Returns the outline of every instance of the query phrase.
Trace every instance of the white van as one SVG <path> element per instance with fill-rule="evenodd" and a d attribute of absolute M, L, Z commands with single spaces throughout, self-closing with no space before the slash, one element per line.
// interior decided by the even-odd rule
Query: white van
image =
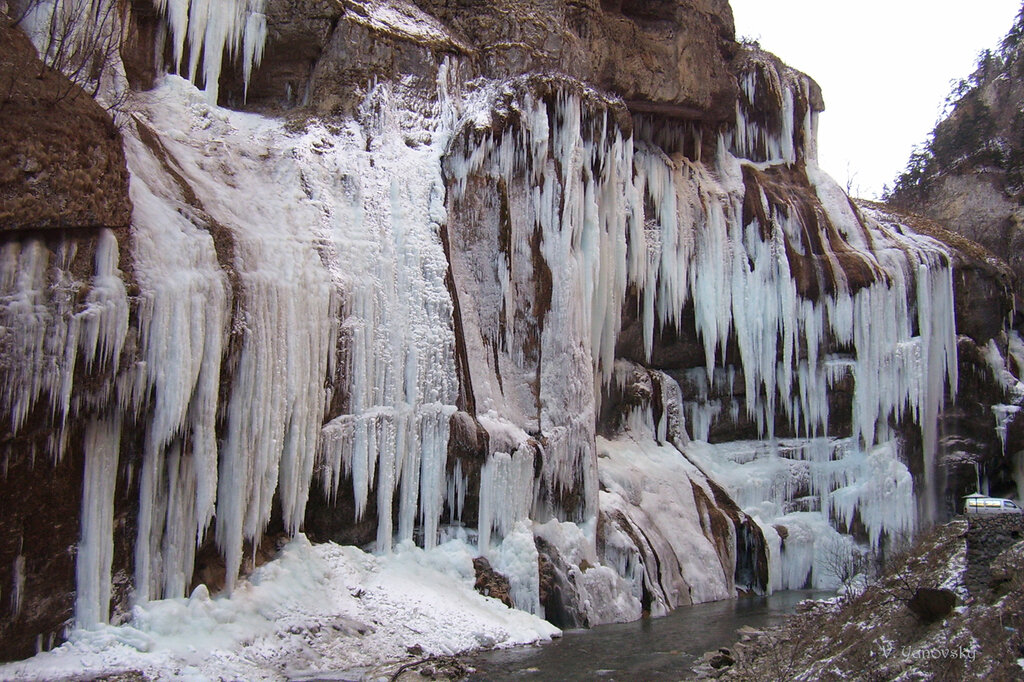
<path fill-rule="evenodd" d="M 975 494 L 965 497 L 964 514 L 969 515 L 1019 514 L 1024 514 L 1024 510 L 1017 503 L 1006 499 L 989 497 L 978 494 Z"/>

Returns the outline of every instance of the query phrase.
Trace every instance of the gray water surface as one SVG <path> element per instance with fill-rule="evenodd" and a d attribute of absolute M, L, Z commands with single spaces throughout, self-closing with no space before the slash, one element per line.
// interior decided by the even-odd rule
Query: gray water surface
<path fill-rule="evenodd" d="M 618 681 L 685 679 L 693 677 L 692 667 L 704 652 L 722 647 L 731 647 L 738 639 L 737 630 L 746 625 L 758 629 L 780 623 L 803 599 L 826 598 L 833 594 L 819 591 L 785 591 L 766 597 L 749 597 L 679 608 L 665 617 L 564 632 L 563 637 L 543 645 L 491 651 L 470 657 L 466 662 L 477 670 L 469 680 L 599 680 Z"/>

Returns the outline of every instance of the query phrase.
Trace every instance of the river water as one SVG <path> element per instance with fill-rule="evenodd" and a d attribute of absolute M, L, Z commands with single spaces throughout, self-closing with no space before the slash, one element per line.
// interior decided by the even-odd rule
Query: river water
<path fill-rule="evenodd" d="M 562 637 L 544 645 L 491 651 L 470 657 L 466 662 L 477 670 L 469 679 L 478 681 L 523 680 L 593 680 L 622 681 L 679 679 L 693 676 L 692 667 L 704 652 L 722 647 L 731 647 L 738 639 L 737 631 L 744 625 L 759 629 L 779 623 L 804 599 L 830 597 L 832 593 L 809 591 L 785 591 L 766 597 L 751 597 L 678 608 L 666 617 L 597 627 L 587 630 L 566 631 Z"/>

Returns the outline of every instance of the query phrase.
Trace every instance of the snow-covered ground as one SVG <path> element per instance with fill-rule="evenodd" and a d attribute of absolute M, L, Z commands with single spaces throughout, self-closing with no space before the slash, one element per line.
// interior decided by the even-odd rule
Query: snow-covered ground
<path fill-rule="evenodd" d="M 473 546 L 454 539 L 427 552 L 407 543 L 391 556 L 373 556 L 354 547 L 329 544 L 312 545 L 301 535 L 288 543 L 277 557 L 240 582 L 231 596 L 211 597 L 203 585 L 188 598 L 157 600 L 135 608 L 128 623 L 73 631 L 67 644 L 24 661 L 0 666 L 0 680 L 50 680 L 82 675 L 92 676 L 134 670 L 158 679 L 285 679 L 326 671 L 371 667 L 408 656 L 410 650 L 425 655 L 448 655 L 479 648 L 504 647 L 546 640 L 560 634 L 558 628 L 531 614 L 511 608 L 474 590 Z"/>

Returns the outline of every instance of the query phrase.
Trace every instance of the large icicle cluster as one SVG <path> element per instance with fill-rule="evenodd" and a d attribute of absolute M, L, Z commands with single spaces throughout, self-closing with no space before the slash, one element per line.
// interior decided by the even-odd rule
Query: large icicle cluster
<path fill-rule="evenodd" d="M 261 61 L 267 34 L 266 18 L 264 14 L 265 0 L 153 0 L 155 7 L 166 18 L 173 55 L 175 73 L 183 73 L 183 63 L 187 63 L 187 76 L 190 81 L 203 84 L 209 102 L 216 104 L 219 92 L 219 84 L 224 58 L 238 59 L 242 65 L 244 86 L 247 90 L 252 73 Z M 201 82 L 196 78 L 200 72 L 202 76 Z"/>
<path fill-rule="evenodd" d="M 136 601 L 183 596 L 191 586 L 197 550 L 215 519 L 215 539 L 226 560 L 229 589 L 239 572 L 246 543 L 257 544 L 276 508 L 287 533 L 298 532 L 316 471 L 332 497 L 349 478 L 362 512 L 369 492 L 376 490 L 378 509 L 389 510 L 397 500 L 397 517 L 378 512 L 382 550 L 422 529 L 425 545 L 435 543 L 445 495 L 448 425 L 457 397 L 451 301 L 445 282 L 447 264 L 437 228 L 444 215 L 438 146 L 409 147 L 397 131 L 409 126 L 404 107 L 389 104 L 390 85 L 378 89 L 382 113 L 370 130 L 354 124 L 340 133 L 319 127 L 290 138 L 279 122 L 213 108 L 188 82 L 170 75 L 155 92 L 138 99 L 132 124 L 125 131 L 134 215 L 130 239 L 122 240 L 134 289 L 131 314 L 115 234 L 101 231 L 91 243 L 94 276 L 81 280 L 77 240 L 9 242 L 3 249 L 2 322 L 6 330 L 3 406 L 14 434 L 31 418 L 54 424 L 46 450 L 58 460 L 83 437 L 85 470 L 79 575 L 78 622 L 86 627 L 107 620 L 114 491 L 121 453 L 121 469 L 137 470 L 138 508 L 134 560 Z M 323 426 L 329 410 L 338 416 Z"/>
<path fill-rule="evenodd" d="M 471 128 L 449 161 L 455 210 L 474 214 L 476 233 L 464 237 L 452 265 L 460 288 L 477 294 L 463 312 L 479 403 L 544 436 L 579 413 L 591 396 L 577 379 L 552 375 L 543 359 L 555 356 L 578 375 L 591 365 L 598 402 L 612 373 L 620 318 L 606 314 L 610 305 L 617 311 L 632 287 L 637 294 L 645 357 L 650 358 L 662 328 L 685 330 L 687 309 L 704 350 L 704 367 L 688 371 L 700 394 L 686 397 L 693 435 L 705 441 L 719 412 L 735 421 L 743 410 L 772 443 L 778 422 L 811 440 L 795 451 L 819 454 L 780 457 L 774 448 L 763 461 L 782 490 L 767 489 L 743 466 L 734 474 L 721 453 L 701 458 L 763 525 L 771 554 L 773 588 L 830 583 L 821 565 L 824 548 L 838 536 L 832 527 L 863 523 L 873 546 L 885 535 L 902 534 L 935 517 L 937 416 L 946 391 L 957 387 L 950 258 L 941 244 L 909 232 L 883 214 L 856 208 L 814 162 L 815 113 L 808 79 L 755 59 L 742 81 L 736 129 L 718 136 L 718 147 L 697 161 L 680 153 L 696 137 L 694 158 L 701 158 L 701 133 L 684 129 L 671 133 L 641 124 L 630 139 L 618 130 L 606 104 L 593 94 L 556 88 L 553 94 L 522 93 L 498 124 L 478 135 Z M 921 425 L 924 447 L 923 473 L 918 493 L 889 423 L 905 420 Z M 852 433 L 837 441 L 829 437 L 829 393 L 840 381 L 853 378 Z M 547 487 L 568 486 L 590 456 L 583 448 L 566 457 L 550 449 L 544 451 Z M 667 439 L 664 412 L 656 423 L 648 408 L 631 408 L 622 423 L 629 433 L 686 448 L 685 438 Z M 627 534 L 605 544 L 611 560 L 636 579 L 637 545 Z M 713 376 L 725 383 L 741 382 L 743 397 L 727 406 L 712 401 Z M 634 460 L 651 458 L 645 444 L 605 444 L 606 453 L 631 450 Z M 816 500 L 806 512 L 793 511 L 793 493 L 804 485 Z M 770 528 L 776 522 L 793 525 L 793 536 L 785 540 Z M 702 474 L 696 470 L 680 477 L 698 484 Z M 645 530 L 666 525 L 645 520 Z"/>
<path fill-rule="evenodd" d="M 469 355 L 475 371 L 474 386 L 481 411 L 494 410 L 530 432 L 544 434 L 543 483 L 552 501 L 568 490 L 582 490 L 584 508 L 561 509 L 555 501 L 548 512 L 583 519 L 595 514 L 597 478 L 594 439 L 597 386 L 611 375 L 621 307 L 628 277 L 627 249 L 628 211 L 637 204 L 632 199 L 632 145 L 615 124 L 607 108 L 573 92 L 557 92 L 549 101 L 526 92 L 520 106 L 520 124 L 469 142 L 448 158 L 455 211 L 471 193 L 466 184 L 481 177 L 501 188 L 497 220 L 503 223 L 486 239 L 464 235 L 473 261 L 453 263 L 457 285 L 479 295 L 463 309 Z M 485 254 L 498 251 L 497 261 Z"/>
<path fill-rule="evenodd" d="M 722 135 L 712 160 L 696 163 L 647 139 L 625 140 L 604 108 L 590 96 L 562 92 L 542 99 L 528 93 L 518 103 L 516 120 L 498 133 L 468 134 L 466 149 L 449 159 L 457 206 L 471 182 L 484 178 L 499 196 L 491 203 L 496 240 L 467 244 L 472 248 L 495 247 L 502 253 L 485 279 L 477 262 L 460 284 L 478 288 L 489 305 L 468 345 L 491 376 L 477 387 L 484 406 L 508 414 L 522 413 L 521 425 L 548 434 L 571 417 L 558 415 L 563 404 L 573 416 L 588 393 L 573 377 L 554 377 L 542 359 L 557 354 L 563 366 L 591 364 L 601 386 L 610 377 L 620 320 L 607 310 L 617 310 L 630 285 L 639 289 L 645 353 L 649 357 L 659 327 L 682 327 L 684 310 L 692 304 L 694 327 L 705 349 L 706 378 L 723 369 L 743 377 L 746 413 L 756 419 L 761 434 L 773 437 L 777 416 L 786 416 L 793 431 L 822 436 L 828 428 L 828 390 L 849 371 L 855 378 L 854 438 L 866 447 L 891 439 L 888 422 L 906 416 L 922 425 L 926 454 L 925 486 L 931 485 L 937 412 L 947 386 L 955 390 L 956 371 L 950 263 L 943 246 L 853 208 L 841 190 L 813 165 L 814 112 L 808 102 L 809 82 L 759 65 L 743 78 L 745 97 L 738 111 L 737 132 Z M 774 90 L 779 110 L 761 117 L 777 118 L 780 129 L 763 128 L 753 113 L 766 106 L 756 92 L 765 79 Z M 850 349 L 851 362 L 826 358 L 827 347 Z M 545 459 L 545 464 L 585 461 L 585 452 Z M 550 302 L 534 283 L 550 275 Z M 792 164 L 798 160 L 807 165 L 802 177 Z M 572 479 L 563 473 L 552 480 L 563 485 Z M 739 356 L 725 357 L 731 341 Z"/>
<path fill-rule="evenodd" d="M 535 533 L 577 563 L 567 568 L 583 594 L 605 595 L 613 605 L 590 605 L 595 621 L 734 595 L 755 517 L 768 547 L 769 589 L 821 582 L 821 542 L 860 522 L 873 544 L 934 517 L 936 424 L 942 400 L 957 384 L 950 259 L 941 244 L 907 231 L 882 214 L 856 208 L 814 164 L 815 115 L 809 80 L 755 58 L 742 76 L 735 126 L 707 132 L 697 125 L 641 119 L 631 128 L 622 103 L 560 79 L 522 79 L 463 98 L 441 83 L 435 100 L 395 83 L 373 84 L 356 120 L 309 122 L 301 133 L 288 132 L 282 122 L 215 106 L 223 56 L 240 56 L 247 82 L 266 37 L 262 0 L 158 0 L 172 39 L 175 66 L 205 83 L 205 97 L 186 79 L 167 75 L 152 92 L 138 95 L 124 132 L 135 215 L 129 237 L 101 231 L 79 243 L 92 249 L 93 277 L 82 277 L 78 241 L 29 239 L 4 245 L 0 285 L 5 379 L 1 405 L 14 434 L 34 419 L 54 426 L 47 450 L 58 461 L 71 447 L 85 462 L 76 622 L 88 628 L 108 619 L 115 491 L 122 478 L 138 480 L 135 599 L 182 598 L 191 587 L 197 550 L 211 531 L 225 560 L 229 591 L 276 511 L 288 535 L 300 532 L 312 484 L 332 500 L 351 495 L 357 520 L 374 511 L 378 551 L 437 544 L 446 503 L 454 526 L 462 521 L 470 480 L 479 480 L 477 534 L 458 530 L 510 578 L 515 605 L 542 614 Z M 449 429 L 458 403 L 490 436 L 475 479 L 449 460 Z M 729 447 L 707 445 L 715 420 L 742 412 L 766 441 Z M 919 423 L 924 443 L 923 477 L 915 486 L 890 424 Z M 694 335 L 702 361 L 649 370 L 669 333 Z M 829 390 L 853 378 L 852 433 L 829 434 Z M 626 305 L 635 305 L 643 348 L 630 364 L 616 358 Z M 620 410 L 615 423 L 597 424 L 603 407 Z M 458 329 L 469 366 L 457 372 Z M 780 426 L 803 438 L 778 442 Z M 698 389 L 683 396 L 681 379 Z"/>
<path fill-rule="evenodd" d="M 251 118 L 226 119 L 190 95 L 182 82 L 171 78 L 167 92 L 194 109 L 192 140 L 163 138 L 153 131 L 172 129 L 181 112 L 173 106 L 152 108 L 128 146 L 135 214 L 136 272 L 140 287 L 146 375 L 136 397 L 152 391 L 154 412 L 148 422 L 140 483 L 139 540 L 136 546 L 136 587 L 142 598 L 183 593 L 190 583 L 192 552 L 215 513 L 217 540 L 227 559 L 229 587 L 241 563 L 243 539 L 258 540 L 269 519 L 275 491 L 286 528 L 294 532 L 302 522 L 327 395 L 324 387 L 333 359 L 337 326 L 337 296 L 308 226 L 316 224 L 317 212 L 297 201 L 296 176 L 286 157 L 257 155 L 268 147 L 275 127 Z M 281 204 L 265 204 L 255 211 L 244 195 L 268 176 L 278 179 Z M 217 141 L 239 132 L 257 146 L 251 151 Z M 210 158 L 238 184 L 226 184 L 210 169 Z M 234 282 L 227 282 L 217 258 L 228 258 Z M 231 378 L 226 393 L 221 388 L 222 373 Z M 213 128 L 206 136 L 197 132 L 201 124 Z M 219 251 L 207 229 L 223 242 Z M 224 431 L 213 433 L 219 418 Z M 163 178 L 162 186 L 147 183 Z M 172 249 L 173 260 L 162 255 Z"/>
<path fill-rule="evenodd" d="M 432 145 L 407 146 L 404 136 L 411 126 L 434 126 L 436 121 L 415 119 L 401 109 L 398 90 L 384 84 L 371 95 L 378 116 L 369 130 L 351 126 L 335 138 L 322 128 L 307 136 L 302 148 L 303 177 L 312 199 L 326 213 L 320 222 L 329 245 L 333 276 L 344 293 L 341 334 L 342 372 L 348 393 L 344 412 L 324 426 L 322 444 L 323 485 L 332 497 L 345 479 L 351 477 L 358 515 L 362 516 L 375 489 L 378 514 L 377 548 L 389 552 L 393 536 L 399 541 L 413 539 L 414 530 L 421 526 L 425 547 L 436 543 L 445 495 L 448 428 L 458 395 L 451 299 L 445 284 L 447 263 L 438 233 L 445 214 L 439 156 L 445 131 L 438 131 Z M 389 511 L 397 500 L 397 529 Z"/>
<path fill-rule="evenodd" d="M 111 232 L 103 231 L 95 243 L 95 273 L 91 282 L 79 280 L 72 269 L 79 246 L 72 242 L 61 243 L 53 253 L 42 239 L 9 242 L 2 247 L 2 266 L 0 323 L 5 331 L 3 367 L 7 378 L 3 390 L 3 409 L 8 413 L 12 432 L 17 432 L 43 400 L 48 406 L 48 412 L 58 428 L 51 432 L 48 450 L 57 460 L 62 457 L 67 444 L 64 424 L 92 401 L 102 402 L 115 386 L 108 384 L 102 387 L 99 396 L 87 396 L 73 392 L 75 374 L 91 370 L 116 372 L 128 325 L 129 310 L 124 285 L 119 277 L 117 240 Z M 82 291 L 88 292 L 81 301 Z"/>
<path fill-rule="evenodd" d="M 436 149 L 428 146 L 414 151 L 389 132 L 401 125 L 387 85 L 378 91 L 383 111 L 376 131 L 353 126 L 334 136 L 316 128 L 297 141 L 293 153 L 278 153 L 282 132 L 277 123 L 241 114 L 225 118 L 190 95 L 182 82 L 169 79 L 169 91 L 186 102 L 206 132 L 194 131 L 191 144 L 170 140 L 161 141 L 208 215 L 209 224 L 230 234 L 235 282 L 228 363 L 232 379 L 230 396 L 221 395 L 225 431 L 219 452 L 219 483 L 216 493 L 217 538 L 233 575 L 241 561 L 242 539 L 257 540 L 266 525 L 276 492 L 287 531 L 294 533 L 302 521 L 318 451 L 323 485 L 332 497 L 343 480 L 351 478 L 358 512 L 365 510 L 369 492 L 376 489 L 378 510 L 390 510 L 398 493 L 397 538 L 410 540 L 421 525 L 427 546 L 434 544 L 443 504 L 448 421 L 457 395 L 450 302 L 444 282 L 446 263 L 437 235 L 439 179 Z M 341 414 L 320 429 L 332 392 L 324 389 L 337 364 L 344 382 Z M 389 549 L 394 529 L 390 513 L 379 513 L 379 547 Z M 201 175 L 207 157 L 232 177 L 232 184 Z M 240 196 L 269 181 L 259 208 Z M 209 490 L 196 498 L 200 521 L 209 521 Z M 418 168 L 419 183 L 397 181 L 407 168 Z M 194 396 L 204 402 L 199 371 Z M 154 116 L 168 109 L 153 107 Z"/>
<path fill-rule="evenodd" d="M 113 400 L 124 401 L 114 381 L 99 382 L 97 390 L 76 392 L 75 380 L 89 375 L 108 376 L 117 373 L 129 326 L 129 303 L 118 266 L 119 254 L 117 239 L 110 230 L 102 230 L 94 240 L 60 242 L 54 250 L 41 238 L 10 242 L 3 247 L 0 286 L 0 327 L 4 331 L 2 364 L 6 379 L 1 401 L 5 422 L 14 434 L 31 420 L 50 420 L 45 452 L 32 452 L 32 460 L 48 454 L 57 462 L 70 450 L 85 449 L 80 538 L 77 567 L 76 622 L 86 626 L 106 621 L 111 588 L 110 572 L 113 549 L 113 506 L 121 427 L 119 415 L 99 414 L 85 429 L 82 445 L 70 441 L 74 422 L 80 415 L 94 413 Z M 93 246 L 93 275 L 90 281 L 81 281 L 75 273 L 79 247 Z M 16 576 L 24 569 L 16 566 Z"/>
<path fill-rule="evenodd" d="M 770 441 L 738 441 L 713 445 L 701 442 L 692 443 L 685 451 L 708 476 L 723 486 L 738 505 L 758 521 L 765 536 L 773 568 L 770 573 L 772 589 L 798 589 L 808 585 L 824 588 L 834 587 L 836 577 L 829 572 L 828 553 L 839 538 L 832 525 L 848 532 L 856 522 L 862 526 L 870 546 L 876 550 L 885 536 L 906 538 L 918 527 L 913 480 L 902 459 L 898 442 L 892 439 L 864 451 L 853 438 L 811 438 Z M 780 536 L 779 527 L 787 529 L 785 537 Z"/>
<path fill-rule="evenodd" d="M 181 594 L 189 585 L 195 548 L 213 518 L 218 478 L 217 416 L 219 388 L 231 299 L 227 278 L 219 266 L 212 238 L 189 219 L 196 216 L 158 156 L 135 136 L 126 137 L 126 149 L 132 178 L 131 195 L 135 210 L 132 250 L 140 292 L 139 305 L 141 361 L 129 387 L 130 404 L 141 405 L 153 396 L 146 430 L 140 480 L 139 537 L 135 549 L 136 590 L 142 599 Z M 181 452 L 186 442 L 189 452 Z"/>

